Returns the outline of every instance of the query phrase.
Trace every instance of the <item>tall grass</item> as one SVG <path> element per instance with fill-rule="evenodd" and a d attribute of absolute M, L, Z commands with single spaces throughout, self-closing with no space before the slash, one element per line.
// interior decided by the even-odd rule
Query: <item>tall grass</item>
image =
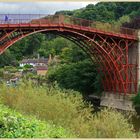
<path fill-rule="evenodd" d="M 31 84 L 33 83 L 28 82 L 27 83 L 23 83 L 17 87 L 16 88 L 12 87 L 7 87 L 5 84 L 1 85 L 0 94 L 1 101 L 6 105 L 19 111 L 23 113 L 28 114 L 34 115 L 38 118 L 42 120 L 53 121 L 55 124 L 60 125 L 67 129 L 68 129 L 77 137 L 86 137 L 99 138 L 97 137 L 104 138 L 102 137 L 109 138 L 111 137 L 116 138 L 131 137 L 135 137 L 135 135 L 133 131 L 133 127 L 132 125 L 128 123 L 128 120 L 124 118 L 124 116 L 116 111 L 109 109 L 105 109 L 98 113 L 93 115 L 91 112 L 93 111 L 92 106 L 84 102 L 81 95 L 77 92 L 70 90 L 62 90 L 57 87 L 58 86 L 52 87 L 38 87 Z"/>

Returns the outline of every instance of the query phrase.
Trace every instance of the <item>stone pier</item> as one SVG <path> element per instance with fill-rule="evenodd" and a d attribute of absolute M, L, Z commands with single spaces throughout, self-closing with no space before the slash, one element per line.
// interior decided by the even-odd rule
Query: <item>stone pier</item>
<path fill-rule="evenodd" d="M 105 106 L 114 108 L 128 111 L 135 111 L 134 106 L 133 108 L 132 102 L 131 100 L 132 96 L 128 96 L 127 94 L 127 96 L 121 95 L 118 94 L 120 93 L 113 94 L 115 93 L 105 93 L 104 91 L 104 95 L 101 97 L 101 101 L 100 105 L 103 106 Z"/>

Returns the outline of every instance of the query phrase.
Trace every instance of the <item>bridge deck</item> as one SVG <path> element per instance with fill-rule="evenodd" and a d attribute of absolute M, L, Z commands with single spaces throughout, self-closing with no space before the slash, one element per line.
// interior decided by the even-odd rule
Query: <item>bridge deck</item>
<path fill-rule="evenodd" d="M 55 27 L 72 28 L 76 30 L 81 30 L 87 32 L 94 33 L 98 33 L 110 36 L 129 39 L 133 40 L 137 40 L 137 30 L 125 28 L 119 27 L 114 26 L 116 25 L 112 25 L 110 24 L 106 27 L 105 23 L 98 22 L 87 20 L 82 19 L 78 18 L 75 18 L 68 16 L 61 15 L 49 16 L 46 17 L 42 15 L 40 19 L 37 15 L 24 15 L 25 18 L 24 18 L 20 15 L 18 15 L 18 19 L 14 14 L 13 18 L 8 19 L 10 20 L 5 20 L 1 18 L 5 16 L 1 14 L 0 15 L 0 29 L 6 28 L 10 30 L 10 28 L 26 28 L 30 29 L 43 28 Z M 29 16 L 31 17 L 28 17 Z"/>
<path fill-rule="evenodd" d="M 46 29 L 50 27 L 57 27 L 62 28 L 60 27 L 66 28 L 70 28 L 68 29 L 72 28 L 76 30 L 80 30 L 90 33 L 97 33 L 106 35 L 111 36 L 122 38 L 133 40 L 138 40 L 137 36 L 133 35 L 126 34 L 120 33 L 109 32 L 94 28 L 81 26 L 68 24 L 59 23 L 57 24 L 36 24 L 27 23 L 23 24 L 0 24 L 0 29 L 4 29 L 2 28 L 10 30 L 14 28 L 20 29 L 21 28 L 30 29 L 30 30 L 39 28 L 40 29 L 46 28 Z"/>

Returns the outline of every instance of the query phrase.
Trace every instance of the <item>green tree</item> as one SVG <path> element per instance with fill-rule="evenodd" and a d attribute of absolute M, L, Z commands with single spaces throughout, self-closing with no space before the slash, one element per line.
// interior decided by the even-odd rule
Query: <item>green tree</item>
<path fill-rule="evenodd" d="M 17 61 L 15 57 L 10 51 L 11 50 L 7 50 L 2 54 L 0 56 L 0 67 L 2 67 L 6 65 L 17 65 Z"/>
<path fill-rule="evenodd" d="M 50 68 L 48 71 L 47 76 L 49 81 L 53 82 L 57 81 L 60 87 L 68 89 L 73 89 L 81 92 L 86 94 L 96 92 L 95 90 L 97 87 L 97 86 L 101 89 L 102 89 L 101 85 L 99 85 L 100 82 L 99 81 L 95 83 L 95 79 L 98 80 L 100 80 L 98 76 L 97 69 L 97 68 L 96 64 L 94 64 L 89 60 L 83 60 L 85 61 L 80 61 L 76 63 L 67 64 L 63 64 L 59 65 L 58 66 L 54 68 Z M 97 84 L 98 83 L 98 86 Z"/>

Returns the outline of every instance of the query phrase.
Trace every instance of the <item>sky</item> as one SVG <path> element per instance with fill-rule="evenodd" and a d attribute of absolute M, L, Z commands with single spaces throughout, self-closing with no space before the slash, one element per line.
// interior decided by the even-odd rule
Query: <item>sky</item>
<path fill-rule="evenodd" d="M 64 10 L 72 10 L 82 8 L 89 4 L 96 4 L 97 2 L 93 1 L 95 2 L 45 2 L 41 1 L 43 2 L 0 2 L 0 14 L 53 14 L 57 11 Z"/>

